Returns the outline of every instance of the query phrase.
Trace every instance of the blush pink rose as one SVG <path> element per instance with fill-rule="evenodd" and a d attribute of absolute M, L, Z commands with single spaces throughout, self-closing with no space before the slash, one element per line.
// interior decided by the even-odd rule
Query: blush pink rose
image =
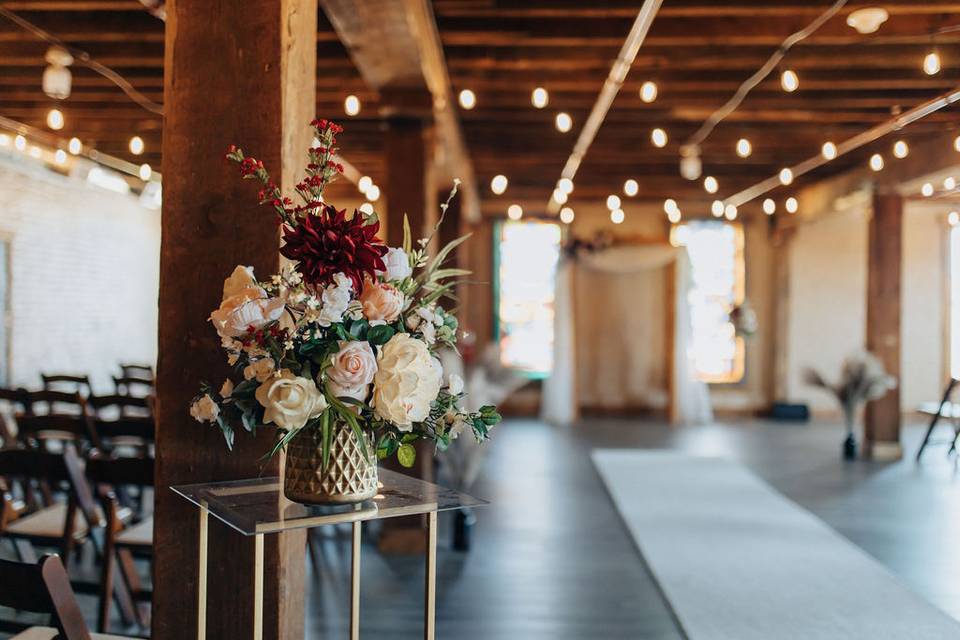
<path fill-rule="evenodd" d="M 257 329 L 280 318 L 284 309 L 284 300 L 269 297 L 264 289 L 258 286 L 252 276 L 252 268 L 238 266 L 224 284 L 224 295 L 220 307 L 211 313 L 210 319 L 221 338 L 233 338 L 244 334 L 250 326 Z"/>
<path fill-rule="evenodd" d="M 369 343 L 365 341 L 341 341 L 339 351 L 332 356 L 331 366 L 325 371 L 333 392 L 338 396 L 347 396 L 362 401 L 366 398 L 369 384 L 372 382 L 377 369 L 376 357 Z"/>
<path fill-rule="evenodd" d="M 392 285 L 387 283 L 378 283 L 371 280 L 367 280 L 359 297 L 364 315 L 369 321 L 384 321 L 388 323 L 394 322 L 400 315 L 404 300 L 403 294 Z"/>

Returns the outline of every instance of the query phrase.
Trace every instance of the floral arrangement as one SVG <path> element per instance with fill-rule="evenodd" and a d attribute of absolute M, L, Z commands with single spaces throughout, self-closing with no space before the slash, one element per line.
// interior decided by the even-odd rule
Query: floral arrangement
<path fill-rule="evenodd" d="M 217 392 L 205 384 L 189 409 L 196 420 L 217 425 L 231 449 L 237 430 L 252 432 L 264 425 L 274 425 L 280 431 L 270 456 L 284 448 L 301 429 L 317 429 L 322 436 L 323 466 L 327 465 L 334 428 L 347 424 L 363 448 L 369 435 L 380 459 L 396 455 L 401 465 L 412 466 L 415 456 L 414 441 L 431 440 L 441 452 L 466 429 L 482 442 L 501 418 L 492 405 L 469 411 L 461 410 L 464 382 L 456 374 L 444 377 L 438 354 L 442 348 L 456 349 L 457 318 L 440 303 L 453 298 L 453 289 L 469 271 L 443 266 L 453 250 L 469 236 L 460 237 L 430 256 L 426 250 L 434 234 L 413 244 L 408 221 L 404 218 L 403 247 L 387 247 L 377 236 L 380 224 L 375 213 L 339 210 L 322 200 L 324 188 L 344 170 L 336 161 L 336 137 L 343 129 L 329 120 L 312 121 L 316 137 L 304 180 L 295 186 L 299 204 L 282 195 L 262 164 L 232 145 L 225 157 L 239 165 L 242 177 L 260 182 L 259 201 L 278 214 L 284 243 L 280 253 L 290 261 L 278 274 L 259 281 L 250 267 L 238 266 L 224 283 L 222 303 L 209 316 L 238 380 L 227 379 Z M 460 184 L 457 180 L 440 213 L 444 215 Z"/>

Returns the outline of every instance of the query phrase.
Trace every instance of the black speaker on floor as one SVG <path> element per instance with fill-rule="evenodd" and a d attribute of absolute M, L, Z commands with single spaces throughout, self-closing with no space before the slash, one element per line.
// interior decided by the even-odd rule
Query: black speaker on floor
<path fill-rule="evenodd" d="M 771 409 L 770 416 L 773 420 L 795 422 L 804 422 L 809 421 L 810 416 L 809 407 L 805 404 L 799 404 L 780 402 L 775 402 Z"/>

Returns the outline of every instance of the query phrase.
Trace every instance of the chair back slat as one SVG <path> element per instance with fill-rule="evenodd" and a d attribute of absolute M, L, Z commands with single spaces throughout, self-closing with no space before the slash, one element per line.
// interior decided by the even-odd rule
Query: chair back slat
<path fill-rule="evenodd" d="M 97 456 L 88 460 L 86 466 L 87 477 L 96 484 L 148 487 L 152 487 L 154 483 L 154 460 L 150 458 L 116 458 L 104 456 Z"/>
<path fill-rule="evenodd" d="M 90 447 L 100 449 L 102 444 L 94 424 L 94 420 L 85 415 L 73 415 L 51 414 L 49 415 L 24 415 L 19 417 L 16 422 L 18 431 L 17 436 L 20 441 L 30 446 L 47 441 L 78 441 L 88 443 Z"/>
<path fill-rule="evenodd" d="M 147 396 L 152 394 L 154 390 L 154 382 L 153 378 L 147 378 L 136 376 L 122 376 L 118 377 L 114 376 L 113 379 L 117 395 L 125 395 L 139 397 Z"/>
<path fill-rule="evenodd" d="M 137 438 L 148 444 L 155 443 L 155 424 L 153 419 L 148 417 L 123 417 L 113 420 L 94 420 L 93 425 L 98 439 L 102 442 L 115 438 Z"/>
<path fill-rule="evenodd" d="M 153 367 L 147 364 L 121 363 L 120 368 L 124 377 L 134 377 L 146 379 L 153 381 L 154 377 Z"/>
<path fill-rule="evenodd" d="M 59 557 L 55 555 L 46 555 L 36 564 L 0 560 L 0 604 L 10 608 L 53 616 L 58 631 L 62 640 L 91 640 L 90 634 L 66 573 Z"/>
<path fill-rule="evenodd" d="M 35 414 L 79 414 L 84 412 L 84 397 L 76 392 L 70 392 L 44 389 L 46 390 L 32 391 L 26 393 L 27 412 Z"/>
<path fill-rule="evenodd" d="M 93 493 L 84 473 L 83 463 L 71 444 L 67 444 L 61 454 L 29 449 L 10 449 L 0 450 L 0 477 L 8 477 L 21 479 L 46 481 L 52 484 L 65 482 L 70 485 L 71 496 L 76 502 L 91 529 L 101 525 L 101 516 L 97 509 Z"/>
<path fill-rule="evenodd" d="M 92 387 L 90 381 L 89 376 L 85 375 L 71 374 L 41 374 L 44 390 L 53 391 L 66 391 L 88 395 L 92 394 Z"/>

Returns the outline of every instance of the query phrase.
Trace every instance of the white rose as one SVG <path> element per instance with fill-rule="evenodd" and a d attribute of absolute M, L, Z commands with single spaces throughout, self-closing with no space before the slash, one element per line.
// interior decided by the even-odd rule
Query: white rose
<path fill-rule="evenodd" d="M 216 421 L 220 413 L 220 409 L 217 403 L 213 400 L 209 394 L 205 394 L 191 405 L 190 410 L 190 415 L 199 422 L 212 422 Z"/>
<path fill-rule="evenodd" d="M 376 357 L 369 343 L 365 341 L 340 341 L 340 350 L 331 357 L 331 366 L 325 371 L 331 384 L 332 389 L 337 396 L 347 396 L 363 401 L 367 394 L 367 387 L 372 382 L 377 369 Z"/>
<path fill-rule="evenodd" d="M 252 268 L 238 266 L 224 283 L 223 292 L 224 296 L 219 308 L 211 313 L 210 318 L 221 338 L 234 338 L 247 332 L 248 328 L 260 329 L 265 325 L 280 318 L 284 309 L 284 301 L 278 298 L 270 298 L 264 289 L 258 286 L 252 276 Z"/>
<path fill-rule="evenodd" d="M 412 268 L 411 268 L 408 255 L 401 248 L 390 248 L 383 259 L 386 269 L 385 271 L 378 271 L 378 274 L 383 275 L 386 280 L 391 281 L 403 280 L 412 274 Z"/>
<path fill-rule="evenodd" d="M 234 384 L 230 379 L 226 379 L 223 384 L 220 390 L 220 394 L 222 398 L 227 398 L 231 396 L 234 389 Z"/>
<path fill-rule="evenodd" d="M 294 376 L 289 370 L 283 370 L 279 377 L 271 377 L 258 387 L 255 393 L 256 400 L 265 408 L 264 423 L 272 423 L 283 429 L 294 429 L 302 427 L 311 419 L 318 417 L 327 407 L 326 399 L 312 379 Z"/>
<path fill-rule="evenodd" d="M 458 395 L 463 392 L 464 386 L 464 381 L 458 374 L 450 373 L 448 379 L 448 393 L 451 395 Z"/>
<path fill-rule="evenodd" d="M 245 380 L 255 379 L 262 383 L 272 376 L 275 370 L 275 363 L 273 358 L 263 358 L 254 361 L 244 368 L 243 375 Z"/>
<path fill-rule="evenodd" d="M 440 381 L 431 355 L 423 342 L 403 333 L 397 333 L 382 348 L 377 361 L 378 369 L 374 377 L 374 390 L 372 403 L 377 414 L 382 418 L 393 423 L 402 431 L 411 431 L 413 422 L 423 421 L 428 417 L 431 403 L 436 399 L 440 389 Z"/>

